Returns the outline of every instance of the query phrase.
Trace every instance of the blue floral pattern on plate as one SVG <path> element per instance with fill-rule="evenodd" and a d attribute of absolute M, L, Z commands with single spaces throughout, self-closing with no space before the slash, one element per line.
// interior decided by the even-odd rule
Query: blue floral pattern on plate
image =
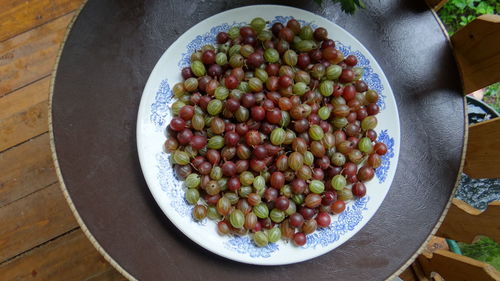
<path fill-rule="evenodd" d="M 178 63 L 179 69 L 190 65 L 190 58 L 193 53 L 201 49 L 205 45 L 209 44 L 214 45 L 216 42 L 216 37 L 218 33 L 223 31 L 226 32 L 233 26 L 241 26 L 247 24 L 244 22 L 234 22 L 231 24 L 225 23 L 211 28 L 210 31 L 202 35 L 198 35 L 197 37 L 186 46 L 186 52 L 182 54 L 182 58 Z"/>
<path fill-rule="evenodd" d="M 339 240 L 341 236 L 353 230 L 363 220 L 363 215 L 370 198 L 366 196 L 351 203 L 342 214 L 334 217 L 331 225 L 327 228 L 323 228 L 308 236 L 305 248 L 325 247 Z M 170 205 L 177 213 L 191 223 L 206 224 L 207 220 L 196 222 L 191 219 L 191 207 L 184 198 L 184 192 L 182 183 L 176 179 L 167 153 L 161 152 L 156 155 L 158 173 L 157 177 L 162 189 L 171 200 Z M 379 95 L 378 104 L 382 112 L 385 108 L 383 91 L 384 89 L 379 75 L 373 71 L 369 61 L 359 50 L 354 50 L 337 41 L 336 46 L 346 56 L 350 54 L 356 55 L 358 59 L 358 67 L 364 68 L 363 79 L 370 88 L 376 91 Z M 164 129 L 167 117 L 170 113 L 169 108 L 173 95 L 166 79 L 161 82 L 155 97 L 155 101 L 151 106 L 150 120 L 158 130 Z M 253 258 L 268 258 L 275 252 L 279 250 L 279 245 L 271 242 L 268 246 L 260 248 L 255 246 L 249 236 L 236 236 L 224 242 L 224 247 L 241 254 L 246 254 Z M 207 44 L 214 44 L 216 35 L 221 31 L 226 31 L 233 26 L 240 26 L 246 23 L 233 22 L 232 24 L 226 23 L 211 28 L 209 32 L 199 35 L 186 46 L 186 52 L 182 54 L 181 58 L 178 64 L 179 69 L 190 65 L 190 54 Z M 394 157 L 394 140 L 385 129 L 379 134 L 378 141 L 384 142 L 388 148 L 387 154 L 382 157 L 382 165 L 375 171 L 380 184 L 386 180 L 390 164 L 390 159 Z M 270 26 L 276 22 L 286 23 L 292 16 L 277 16 L 270 22 Z M 310 24 L 314 29 L 318 26 L 313 23 L 307 23 L 302 20 L 297 20 L 303 25 Z"/>
<path fill-rule="evenodd" d="M 178 179 L 171 167 L 172 166 L 169 155 L 167 153 L 161 152 L 156 155 L 157 163 L 157 168 L 159 172 L 157 178 L 163 191 L 164 191 L 167 197 L 171 199 L 170 205 L 177 213 L 183 217 L 191 217 L 192 208 L 185 199 L 185 189 L 182 181 Z M 205 225 L 209 220 L 205 219 L 200 221 L 189 220 L 190 222 Z"/>
<path fill-rule="evenodd" d="M 375 90 L 379 95 L 379 99 L 377 103 L 381 109 L 385 109 L 385 105 L 384 101 L 385 95 L 383 95 L 383 87 L 379 75 L 373 72 L 373 70 L 370 66 L 369 60 L 359 51 L 351 51 L 351 47 L 345 45 L 338 41 L 336 41 L 336 46 L 344 55 L 346 57 L 351 54 L 355 55 L 358 59 L 357 67 L 362 67 L 364 70 L 362 78 L 368 84 L 369 88 Z M 270 26 L 277 22 L 285 24 L 294 17 L 291 16 L 278 16 L 270 22 Z M 318 27 L 316 24 L 303 21 L 299 19 L 297 20 L 302 26 L 309 25 L 314 29 Z"/>
<path fill-rule="evenodd" d="M 191 208 L 184 199 L 184 192 L 182 184 L 182 181 L 177 180 L 174 171 L 171 167 L 172 166 L 171 162 L 167 153 L 162 152 L 157 154 L 157 167 L 159 171 L 157 178 L 159 182 L 162 189 L 166 194 L 172 200 L 170 205 L 174 209 L 182 216 L 189 216 L 191 213 Z"/>
<path fill-rule="evenodd" d="M 270 243 L 264 247 L 256 247 L 251 240 L 249 236 L 235 236 L 228 241 L 224 243 L 225 248 L 236 251 L 241 254 L 247 254 L 251 256 L 249 257 L 256 258 L 258 257 L 263 258 L 269 258 L 273 252 L 279 250 L 278 244 L 274 243 Z"/>
<path fill-rule="evenodd" d="M 172 100 L 173 95 L 167 80 L 165 78 L 161 83 L 155 97 L 155 102 L 151 106 L 151 112 L 150 119 L 157 129 L 158 130 L 165 126 L 165 118 L 169 113 L 170 109 L 169 105 Z"/>
<path fill-rule="evenodd" d="M 306 248 L 315 248 L 318 246 L 324 247 L 340 239 L 341 236 L 348 232 L 353 230 L 361 221 L 363 217 L 362 212 L 363 210 L 367 210 L 366 205 L 370 199 L 368 195 L 355 201 L 351 206 L 347 206 L 345 210 L 338 216 L 338 220 L 334 220 L 329 227 L 325 228 L 320 228 L 315 232 L 307 236 L 307 243 L 303 246 Z"/>
<path fill-rule="evenodd" d="M 352 51 L 350 46 L 346 46 L 340 42 L 336 40 L 336 46 L 344 55 L 346 57 L 351 54 L 355 55 L 358 60 L 356 67 L 361 67 L 364 69 L 362 79 L 366 82 L 370 89 L 375 90 L 379 94 L 379 98 L 376 104 L 380 107 L 380 111 L 386 108 L 385 101 L 386 96 L 382 93 L 384 89 L 380 78 L 378 74 L 374 72 L 370 65 L 370 61 L 358 50 Z"/>
<path fill-rule="evenodd" d="M 386 129 L 382 130 L 377 139 L 379 142 L 383 142 L 387 147 L 387 153 L 381 157 L 381 165 L 380 167 L 376 169 L 375 174 L 379 181 L 379 183 L 383 183 L 386 180 L 389 168 L 390 168 L 390 159 L 394 157 L 394 146 L 395 142 L 394 138 L 389 136 Z"/>
<path fill-rule="evenodd" d="M 287 22 L 292 19 L 295 19 L 294 17 L 290 16 L 276 16 L 274 20 L 270 21 L 269 25 L 267 26 L 271 26 L 276 23 L 280 23 L 286 25 Z M 301 25 L 302 26 L 310 25 L 313 29 L 316 29 L 318 27 L 317 25 L 311 22 L 307 22 L 303 20 L 299 19 L 296 19 Z"/>

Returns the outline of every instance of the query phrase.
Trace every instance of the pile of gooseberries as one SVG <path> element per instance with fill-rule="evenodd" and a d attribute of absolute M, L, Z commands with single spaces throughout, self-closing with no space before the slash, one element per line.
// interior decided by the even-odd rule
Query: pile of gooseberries
<path fill-rule="evenodd" d="M 254 18 L 248 26 L 233 27 L 216 35 L 216 45 L 206 45 L 191 55 L 191 65 L 181 70 L 183 81 L 174 85 L 172 90 L 176 100 L 171 107 L 173 118 L 167 128 L 168 136 L 164 146 L 171 156 L 177 176 L 184 180 L 186 201 L 193 206 L 192 215 L 195 220 L 202 220 L 207 217 L 217 222 L 217 231 L 222 235 L 251 235 L 255 244 L 261 247 L 281 239 L 290 240 L 297 246 L 305 245 L 308 235 L 331 224 L 333 216 L 345 211 L 347 201 L 366 196 L 366 183 L 374 177 L 375 169 L 381 165 L 381 158 L 387 151 L 387 146 L 378 140 L 376 131 L 379 95 L 362 80 L 363 68 L 357 67 L 357 58 L 353 55 L 346 56 L 338 49 L 325 28 L 314 28 L 292 19 L 285 24 L 275 23 L 267 30 L 269 24 L 263 18 Z"/>

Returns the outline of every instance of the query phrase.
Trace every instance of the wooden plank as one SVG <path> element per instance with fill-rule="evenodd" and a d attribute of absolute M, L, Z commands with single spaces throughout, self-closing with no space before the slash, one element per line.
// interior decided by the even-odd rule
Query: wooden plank
<path fill-rule="evenodd" d="M 444 281 L 446 280 L 442 278 L 440 274 L 439 276 L 439 274 L 434 272 L 434 273 L 431 274 L 431 277 L 433 281 Z"/>
<path fill-rule="evenodd" d="M 8 148 L 23 142 L 33 137 L 48 131 L 48 103 L 50 76 L 20 89 L 6 96 L 0 98 L 0 152 Z"/>
<path fill-rule="evenodd" d="M 493 266 L 455 253 L 441 250 L 438 250 L 429 258 L 423 255 L 419 255 L 419 262 L 426 276 L 430 276 L 431 272 L 436 272 L 446 280 L 475 281 L 479 280 L 484 281 L 496 281 L 500 280 L 500 273 L 497 272 Z"/>
<path fill-rule="evenodd" d="M 0 152 L 33 137 L 48 131 L 47 111 L 48 107 L 48 101 L 44 101 L 29 108 L 25 111 L 0 121 Z"/>
<path fill-rule="evenodd" d="M 68 13 L 80 7 L 82 0 L 0 0 L 0 28 L 0 42 L 26 31 L 43 24 Z"/>
<path fill-rule="evenodd" d="M 44 78 L 26 86 L 14 92 L 9 95 L 0 98 L 0 120 L 8 118 L 20 112 L 26 111 L 24 110 L 30 107 L 43 101 L 48 100 L 51 80 L 50 75 Z"/>
<path fill-rule="evenodd" d="M 478 235 L 484 235 L 489 237 L 499 243 L 500 243 L 500 201 L 496 201 L 489 204 L 487 209 L 483 212 L 473 208 L 469 205 L 461 200 L 454 198 L 446 216 L 436 235 L 462 242 L 471 243 L 474 238 Z"/>
<path fill-rule="evenodd" d="M 5 205 L 27 195 L 47 186 L 57 181 L 57 177 L 54 168 L 50 149 L 48 132 L 7 151 L 0 153 L 0 208 Z"/>
<path fill-rule="evenodd" d="M 411 266 L 416 276 L 418 281 L 429 281 L 429 280 L 425 275 L 417 259 Z"/>
<path fill-rule="evenodd" d="M 454 49 L 455 57 L 459 66 L 463 83 L 464 94 L 468 94 L 496 82 L 500 81 L 500 15 L 484 15 L 479 17 L 455 33 L 451 38 Z"/>
<path fill-rule="evenodd" d="M 436 11 L 437 11 L 443 7 L 448 1 L 449 0 L 426 0 L 427 3 L 430 8 Z"/>
<path fill-rule="evenodd" d="M 0 250 L 0 261 L 6 260 L 77 227 L 78 225 L 72 214 L 60 189 L 58 184 L 54 184 L 50 186 L 5 206 L 0 209 Z"/>
<path fill-rule="evenodd" d="M 411 266 L 408 266 L 398 277 L 404 281 L 419 281 Z"/>
<path fill-rule="evenodd" d="M 103 273 L 98 274 L 98 275 L 87 278 L 85 281 L 127 281 L 127 279 L 122 275 L 114 269 L 111 269 Z"/>
<path fill-rule="evenodd" d="M 500 176 L 500 125 L 500 117 L 469 126 L 469 134 L 464 169 L 464 173 L 474 178 L 499 178 Z"/>
<path fill-rule="evenodd" d="M 68 25 L 76 12 L 72 12 L 66 15 L 39 27 L 0 43 L 0 97 L 29 83 L 42 78 L 48 75 L 52 72 L 61 41 L 63 40 Z"/>
<path fill-rule="evenodd" d="M 80 229 L 79 229 L 47 243 L 25 254 L 10 261 L 0 265 L 0 275 L 4 281 L 23 280 L 44 280 L 57 281 L 80 280 L 106 280 L 108 279 L 90 279 L 102 274 L 116 278 L 111 280 L 123 280 L 116 277 L 116 274 L 106 275 L 105 273 L 111 270 L 111 267 L 95 249 L 88 240 Z"/>
<path fill-rule="evenodd" d="M 437 250 L 448 250 L 449 252 L 449 247 L 445 239 L 445 238 L 440 237 L 436 236 L 432 236 L 428 242 L 427 243 L 425 249 L 424 247 L 424 251 L 429 252 L 434 252 Z"/>

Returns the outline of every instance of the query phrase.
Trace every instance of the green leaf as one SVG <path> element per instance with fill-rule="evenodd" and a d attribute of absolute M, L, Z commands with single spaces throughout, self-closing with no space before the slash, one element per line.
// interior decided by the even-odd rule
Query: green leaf
<path fill-rule="evenodd" d="M 494 8 L 485 2 L 481 2 L 475 9 L 476 13 L 481 14 L 493 14 L 494 12 Z"/>
<path fill-rule="evenodd" d="M 460 16 L 460 23 L 459 23 L 462 27 L 467 25 L 469 23 L 475 19 L 475 16 L 471 15 L 466 16 L 468 17 L 464 16 Z"/>
<path fill-rule="evenodd" d="M 500 270 L 500 246 L 493 240 L 487 237 L 481 237 L 480 240 L 472 244 L 459 243 L 459 244 L 464 256 L 467 256 L 474 259 L 488 263 L 495 267 L 498 270 Z"/>
<path fill-rule="evenodd" d="M 453 5 L 461 10 L 463 10 L 467 5 L 467 0 L 451 0 L 450 3 L 452 5 Z"/>
<path fill-rule="evenodd" d="M 353 14 L 356 10 L 358 8 L 365 8 L 365 7 L 364 3 L 360 0 L 330 0 L 334 3 L 340 3 L 342 11 L 348 14 Z M 314 0 L 318 3 L 318 1 L 322 2 L 320 1 L 322 0 Z"/>
<path fill-rule="evenodd" d="M 494 108 L 497 112 L 500 112 L 500 82 L 497 82 L 485 88 L 485 92 L 484 94 L 483 101 Z"/>
<path fill-rule="evenodd" d="M 451 15 L 445 14 L 441 14 L 440 16 L 442 21 L 446 24 L 447 24 L 452 21 L 453 17 Z"/>
<path fill-rule="evenodd" d="M 365 8 L 365 7 L 364 3 L 360 0 L 354 0 L 355 3 L 358 7 Z"/>
<path fill-rule="evenodd" d="M 468 0 L 466 1 L 467 3 L 467 7 L 468 7 L 472 9 L 476 8 L 475 7 L 474 3 L 479 1 L 477 0 Z"/>
<path fill-rule="evenodd" d="M 322 3 L 322 0 L 313 0 L 319 5 L 323 4 Z"/>
<path fill-rule="evenodd" d="M 356 5 L 353 0 L 339 0 L 339 1 L 341 4 L 341 9 L 346 13 L 350 14 L 354 14 L 354 13 L 356 9 Z"/>

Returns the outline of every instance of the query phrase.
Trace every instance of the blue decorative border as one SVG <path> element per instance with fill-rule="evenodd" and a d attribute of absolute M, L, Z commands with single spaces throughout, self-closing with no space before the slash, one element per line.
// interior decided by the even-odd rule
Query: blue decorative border
<path fill-rule="evenodd" d="M 370 198 L 367 196 L 357 200 L 351 205 L 327 228 L 322 228 L 307 236 L 307 243 L 303 248 L 314 248 L 318 246 L 325 247 L 339 240 L 341 236 L 353 230 L 363 220 L 363 215 Z M 163 191 L 170 200 L 170 205 L 181 217 L 191 217 L 191 207 L 184 198 L 184 188 L 181 181 L 176 180 L 169 158 L 168 154 L 161 152 L 156 155 L 158 173 L 157 178 Z M 381 111 L 385 109 L 385 96 L 383 92 L 384 88 L 378 74 L 374 72 L 368 59 L 358 50 L 352 51 L 350 46 L 346 46 L 340 42 L 336 41 L 336 46 L 346 56 L 350 54 L 356 55 L 358 59 L 358 66 L 364 68 L 363 79 L 371 89 L 376 90 L 379 94 L 378 104 Z M 173 95 L 167 80 L 165 78 L 160 84 L 151 108 L 150 120 L 159 131 L 166 126 L 165 122 L 170 113 L 169 105 L 172 101 Z M 278 244 L 272 243 L 265 247 L 256 247 L 249 236 L 236 236 L 223 243 L 225 248 L 241 254 L 247 254 L 253 258 L 270 258 L 272 253 L 279 250 Z M 244 25 L 244 22 L 234 22 L 231 24 L 225 23 L 212 28 L 206 33 L 198 36 L 186 46 L 186 52 L 182 54 L 181 58 L 178 64 L 179 69 L 189 65 L 191 54 L 206 44 L 214 44 L 216 35 L 222 31 L 226 31 L 231 27 Z M 390 137 L 385 129 L 379 134 L 378 141 L 384 142 L 388 148 L 387 154 L 382 157 L 382 165 L 375 171 L 380 184 L 386 180 L 390 164 L 390 159 L 394 157 L 394 139 Z M 270 26 L 276 22 L 285 23 L 293 17 L 276 16 L 270 23 Z M 310 24 L 312 28 L 317 28 L 316 24 L 298 20 L 303 25 Z M 189 222 L 203 225 L 207 224 L 207 219 L 197 223 L 189 218 Z"/>
<path fill-rule="evenodd" d="M 310 26 L 314 29 L 318 28 L 318 25 L 312 22 L 307 22 L 303 20 L 294 18 L 295 17 L 289 16 L 276 16 L 274 20 L 270 21 L 269 26 L 271 26 L 276 23 L 280 23 L 284 25 L 286 25 L 287 22 L 292 19 L 296 19 L 301 25 L 301 26 L 305 26 L 309 25 Z"/>
<path fill-rule="evenodd" d="M 157 178 L 160 184 L 161 188 L 165 193 L 168 198 L 171 199 L 170 206 L 180 215 L 184 217 L 191 215 L 191 211 L 192 207 L 185 201 L 184 197 L 184 193 L 183 182 L 176 179 L 175 173 L 169 158 L 169 154 L 162 152 L 156 155 L 157 164 L 156 166 L 159 172 Z"/>
<path fill-rule="evenodd" d="M 343 53 L 345 57 L 352 54 L 356 56 L 358 60 L 356 67 L 362 67 L 364 70 L 362 78 L 367 84 L 370 89 L 375 90 L 379 94 L 379 98 L 377 104 L 382 112 L 386 107 L 385 102 L 386 97 L 383 93 L 384 88 L 382 84 L 381 80 L 378 74 L 374 72 L 370 65 L 370 61 L 358 50 L 352 51 L 350 46 L 346 46 L 339 41 L 335 41 L 336 43 L 336 47 Z"/>
<path fill-rule="evenodd" d="M 185 199 L 185 188 L 182 181 L 176 177 L 175 173 L 169 158 L 169 155 L 163 152 L 156 154 L 157 165 L 156 166 L 159 172 L 157 176 L 158 181 L 162 189 L 170 200 L 170 205 L 180 216 L 185 217 L 191 217 L 192 207 Z M 200 221 L 188 220 L 192 223 L 204 225 L 209 221 L 206 217 L 205 219 Z"/>
<path fill-rule="evenodd" d="M 155 96 L 155 102 L 151 106 L 151 112 L 150 119 L 157 129 L 161 129 L 161 128 L 165 127 L 165 118 L 169 115 L 170 111 L 169 105 L 173 98 L 173 94 L 168 83 L 167 78 L 161 81 L 158 91 Z"/>
<path fill-rule="evenodd" d="M 214 45 L 216 44 L 216 37 L 219 32 L 227 32 L 231 27 L 236 26 L 242 26 L 247 24 L 244 22 L 233 22 L 232 24 L 224 23 L 220 25 L 213 27 L 209 31 L 204 34 L 196 36 L 194 40 L 189 43 L 186 47 L 186 52 L 182 53 L 181 59 L 178 63 L 178 67 L 181 69 L 190 65 L 190 58 L 193 53 L 201 49 L 205 45 L 209 44 Z"/>
<path fill-rule="evenodd" d="M 389 136 L 387 129 L 385 129 L 381 131 L 381 132 L 378 136 L 377 140 L 386 144 L 387 148 L 387 153 L 381 157 L 381 166 L 379 167 L 375 170 L 375 174 L 379 181 L 379 183 L 383 183 L 386 180 L 389 168 L 390 168 L 390 159 L 394 157 L 394 146 L 395 142 L 394 138 Z"/>
<path fill-rule="evenodd" d="M 306 248 L 315 248 L 319 246 L 325 247 L 339 240 L 341 236 L 355 229 L 356 226 L 361 222 L 363 218 L 362 211 L 367 210 L 366 206 L 370 199 L 368 195 L 364 197 L 356 200 L 351 206 L 347 206 L 345 210 L 339 215 L 337 221 L 333 221 L 329 227 L 325 228 L 320 228 L 315 232 L 307 236 L 307 243 L 303 246 Z"/>
<path fill-rule="evenodd" d="M 264 247 L 257 247 L 252 241 L 248 235 L 246 236 L 236 236 L 232 238 L 228 241 L 224 243 L 225 249 L 233 250 L 238 253 L 243 254 L 247 254 L 251 256 L 249 257 L 256 258 L 270 258 L 272 253 L 279 250 L 278 244 L 274 243 L 270 243 Z"/>
<path fill-rule="evenodd" d="M 357 67 L 362 67 L 364 70 L 362 78 L 367 84 L 369 88 L 375 90 L 379 95 L 379 99 L 377 102 L 381 110 L 385 109 L 385 103 L 384 101 L 386 97 L 383 93 L 383 86 L 380 78 L 378 74 L 374 72 L 370 65 L 370 61 L 358 50 L 352 51 L 350 46 L 347 46 L 342 43 L 338 41 L 335 41 L 337 48 L 343 53 L 345 57 L 351 54 L 355 55 L 358 59 Z M 278 22 L 284 24 L 295 17 L 289 16 L 276 16 L 275 19 L 270 22 L 270 26 Z M 303 20 L 296 20 L 303 26 L 310 25 L 314 30 L 319 26 L 311 22 L 306 22 Z"/>

